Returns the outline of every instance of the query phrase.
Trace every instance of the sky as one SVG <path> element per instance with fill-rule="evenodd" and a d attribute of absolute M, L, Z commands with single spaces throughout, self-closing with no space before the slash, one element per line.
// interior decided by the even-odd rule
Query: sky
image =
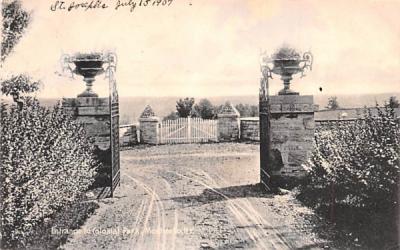
<path fill-rule="evenodd" d="M 302 79 L 297 74 L 292 81 L 291 88 L 303 94 L 326 95 L 400 92 L 400 82 L 400 1 L 375 1 L 369 0 L 339 1 L 308 1 L 304 0 L 290 1 L 256 0 L 173 0 L 170 6 L 137 6 L 131 13 L 129 6 L 114 10 L 118 0 L 100 0 L 110 6 L 105 9 L 74 10 L 69 12 L 65 10 L 50 11 L 50 6 L 56 2 L 52 0 L 22 0 L 24 8 L 32 13 L 32 21 L 23 37 L 1 67 L 2 77 L 20 73 L 27 73 L 43 83 L 39 97 L 74 97 L 85 89 L 82 77 L 71 78 L 66 75 L 60 75 L 61 69 L 60 59 L 63 54 L 79 52 L 111 51 L 117 54 L 118 60 L 116 76 L 120 96 L 222 96 L 257 95 L 261 76 L 259 63 L 261 50 L 271 54 L 283 44 L 288 44 L 302 52 L 311 51 L 314 57 L 313 69 Z M 107 96 L 107 82 L 101 74 L 94 83 L 94 90 L 102 96 Z M 275 75 L 271 83 L 271 94 L 277 93 L 283 86 L 279 76 Z M 73 2 L 86 2 L 64 0 L 67 6 Z M 130 0 L 138 4 L 141 0 Z"/>

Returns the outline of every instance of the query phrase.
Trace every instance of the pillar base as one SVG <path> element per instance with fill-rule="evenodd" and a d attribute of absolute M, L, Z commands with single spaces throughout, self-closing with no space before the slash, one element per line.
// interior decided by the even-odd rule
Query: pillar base
<path fill-rule="evenodd" d="M 291 180 L 304 177 L 305 171 L 302 165 L 308 160 L 311 155 L 313 148 L 315 124 L 314 117 L 314 111 L 313 96 L 299 95 L 292 94 L 279 95 L 270 97 L 270 121 L 271 141 L 270 156 L 268 169 L 271 174 L 271 180 L 276 179 L 284 180 L 287 179 Z"/>

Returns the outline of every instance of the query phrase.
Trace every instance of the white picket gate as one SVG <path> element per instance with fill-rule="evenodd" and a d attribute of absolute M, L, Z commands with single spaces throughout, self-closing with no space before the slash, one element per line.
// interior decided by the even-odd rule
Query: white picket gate
<path fill-rule="evenodd" d="M 175 120 L 165 120 L 160 123 L 160 142 L 164 144 L 185 143 L 211 142 L 210 141 L 216 142 L 218 138 L 217 133 L 217 120 L 206 120 L 199 118 L 180 118 Z"/>

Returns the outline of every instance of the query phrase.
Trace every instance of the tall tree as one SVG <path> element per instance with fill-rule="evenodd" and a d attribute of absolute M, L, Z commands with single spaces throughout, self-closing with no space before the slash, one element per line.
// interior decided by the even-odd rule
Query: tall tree
<path fill-rule="evenodd" d="M 216 113 L 214 107 L 211 102 L 207 99 L 204 98 L 199 101 L 199 103 L 194 106 L 195 109 L 202 119 L 212 119 L 214 118 Z"/>
<path fill-rule="evenodd" d="M 389 99 L 388 103 L 385 104 L 386 107 L 393 108 L 400 108 L 400 104 L 399 102 L 395 96 L 391 96 Z"/>
<path fill-rule="evenodd" d="M 23 33 L 28 25 L 30 21 L 30 14 L 24 10 L 21 6 L 21 2 L 19 0 L 15 0 L 10 2 L 8 1 L 2 1 L 2 19 L 3 17 L 2 26 L 2 32 L 1 51 L 0 62 L 3 62 L 23 35 Z"/>
<path fill-rule="evenodd" d="M 335 110 L 339 108 L 340 108 L 339 103 L 338 104 L 337 97 L 335 96 L 330 97 L 328 99 L 328 103 L 326 107 L 326 109 L 331 110 Z"/>
<path fill-rule="evenodd" d="M 31 19 L 29 13 L 23 9 L 19 0 L 15 0 L 11 1 L 2 1 L 1 5 L 2 9 L 2 30 L 1 37 L 2 35 L 1 46 L 0 67 L 6 58 L 11 52 L 22 36 Z M 29 76 L 22 74 L 16 76 L 12 76 L 10 79 L 4 80 L 2 78 L 1 84 L 0 93 L 7 96 L 12 96 L 14 100 L 18 105 L 21 110 L 24 101 L 21 94 L 32 93 L 39 90 L 39 83 L 32 80 Z"/>
<path fill-rule="evenodd" d="M 176 103 L 176 109 L 178 113 L 179 117 L 183 117 L 184 118 L 188 117 L 191 113 L 195 100 L 196 99 L 192 98 L 187 97 L 183 99 L 179 99 Z"/>

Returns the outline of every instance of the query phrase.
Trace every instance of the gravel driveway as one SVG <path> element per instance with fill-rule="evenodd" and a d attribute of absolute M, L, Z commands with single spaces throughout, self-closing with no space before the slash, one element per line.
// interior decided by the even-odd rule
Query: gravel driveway
<path fill-rule="evenodd" d="M 220 143 L 216 144 L 187 144 L 144 147 L 121 152 L 121 185 L 117 190 L 114 198 L 99 200 L 100 208 L 92 215 L 81 229 L 73 234 L 62 248 L 69 249 L 233 249 L 237 248 L 252 249 L 319 249 L 327 245 L 313 233 L 312 221 L 316 218 L 309 209 L 301 205 L 291 194 L 281 195 L 268 194 L 257 184 L 259 180 L 259 166 L 258 145 L 238 143 Z"/>

